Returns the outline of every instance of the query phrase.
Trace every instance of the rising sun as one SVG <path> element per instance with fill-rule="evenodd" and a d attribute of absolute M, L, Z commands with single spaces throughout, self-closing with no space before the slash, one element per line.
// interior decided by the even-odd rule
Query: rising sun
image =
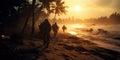
<path fill-rule="evenodd" d="M 74 10 L 78 12 L 79 10 L 80 12 L 80 5 L 79 7 L 78 5 L 74 7 Z"/>

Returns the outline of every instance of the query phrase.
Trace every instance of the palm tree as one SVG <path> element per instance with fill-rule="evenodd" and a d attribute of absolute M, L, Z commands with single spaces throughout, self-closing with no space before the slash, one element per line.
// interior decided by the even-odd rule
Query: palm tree
<path fill-rule="evenodd" d="M 41 13 L 42 9 L 45 8 L 49 11 L 50 11 L 50 2 L 56 1 L 54 0 L 32 0 L 32 5 L 30 4 L 27 5 L 31 6 L 29 10 L 32 12 L 32 32 L 31 33 L 33 36 L 34 32 L 35 26 L 34 28 L 35 22 L 35 18 L 38 18 Z M 30 16 L 31 18 L 31 14 L 30 12 L 26 20 L 26 21 L 22 30 L 22 33 L 24 33 L 24 31 L 27 25 L 29 18 Z M 36 7 L 40 4 L 36 5 L 36 1 L 42 3 L 41 6 L 42 7 Z M 27 9 L 27 6 L 26 7 Z"/>
<path fill-rule="evenodd" d="M 31 37 L 34 33 L 34 29 L 35 21 L 35 16 L 34 11 L 35 13 L 35 8 L 36 0 L 32 0 L 32 5 L 28 4 L 30 6 L 30 10 L 28 7 L 27 5 L 26 8 L 27 10 L 26 11 L 29 9 L 29 11 L 33 12 L 32 13 L 32 26 Z M 27 25 L 29 18 L 31 15 L 31 13 L 28 14 L 30 15 L 28 15 L 23 28 L 21 32 L 22 33 L 24 33 L 24 31 Z"/>
<path fill-rule="evenodd" d="M 64 13 L 65 15 L 67 11 L 65 8 L 68 6 L 64 6 L 64 3 L 66 3 L 61 0 L 56 0 L 55 3 L 56 3 L 55 12 L 54 21 L 53 21 L 54 23 L 56 19 L 56 15 L 59 15 Z"/>
<path fill-rule="evenodd" d="M 33 16 L 32 19 L 32 30 L 31 34 L 33 35 L 34 34 L 34 30 L 35 26 L 34 28 L 35 22 L 35 16 L 34 12 L 35 10 L 35 6 L 36 0 L 33 0 L 32 3 L 33 10 L 31 11 L 33 12 L 32 15 Z"/>
<path fill-rule="evenodd" d="M 42 10 L 45 9 L 47 10 L 47 12 L 46 16 L 50 16 L 48 15 L 53 12 L 52 11 L 50 8 L 51 8 L 50 4 L 51 5 L 50 3 L 56 1 L 54 0 L 37 0 L 42 3 L 41 7 L 37 8 L 37 12 L 36 10 L 37 13 L 36 13 L 38 16 L 39 18 L 39 14 L 40 15 Z M 42 13 L 43 13 L 43 12 L 42 11 Z"/>
<path fill-rule="evenodd" d="M 25 5 L 25 3 L 27 3 L 26 0 L 1 0 L 0 5 L 1 8 L 0 8 L 0 21 L 1 23 L 4 24 L 4 27 L 10 27 L 11 26 L 13 27 L 13 26 L 16 26 L 18 22 L 19 19 L 20 11 L 23 7 Z M 15 7 L 17 7 L 15 8 Z M 8 23 L 8 22 L 10 22 Z M 18 9 L 17 9 L 18 8 Z M 8 25 L 9 24 L 9 25 Z"/>

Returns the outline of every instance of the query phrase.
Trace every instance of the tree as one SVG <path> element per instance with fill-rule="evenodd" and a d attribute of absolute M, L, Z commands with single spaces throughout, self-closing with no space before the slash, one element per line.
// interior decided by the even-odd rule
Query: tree
<path fill-rule="evenodd" d="M 64 6 L 64 3 L 66 3 L 61 0 L 56 0 L 55 3 L 56 3 L 55 12 L 54 21 L 55 23 L 56 15 L 64 14 L 62 13 L 66 14 L 67 10 L 65 8 L 68 6 Z"/>
<path fill-rule="evenodd" d="M 26 2 L 26 0 L 1 0 L 0 5 L 1 9 L 0 7 L 0 22 L 1 24 L 0 25 L 3 27 L 1 28 L 6 30 L 3 31 L 8 30 L 8 27 L 9 28 L 17 25 L 14 24 L 18 24 L 15 22 L 17 22 L 19 18 L 19 15 L 20 11 L 19 13 L 20 9 L 22 9 Z M 7 29 L 5 29 L 6 27 Z"/>
<path fill-rule="evenodd" d="M 47 12 L 46 14 L 44 11 L 44 15 L 45 13 L 47 17 L 48 15 L 49 17 L 50 13 L 53 13 L 53 11 L 51 8 L 52 3 L 51 5 L 51 3 L 56 1 L 54 0 L 40 0 L 38 1 L 42 3 L 41 6 L 42 7 L 37 8 L 36 15 L 39 17 L 41 13 L 43 13 L 43 12 L 40 11 L 44 10 L 43 9 L 47 10 Z"/>
<path fill-rule="evenodd" d="M 115 20 L 120 18 L 120 14 L 116 12 L 114 13 L 112 13 L 109 17 L 109 18 L 114 20 L 115 18 Z"/>
<path fill-rule="evenodd" d="M 35 6 L 36 0 L 33 0 L 32 3 L 32 13 L 33 11 L 32 16 L 33 16 L 32 19 L 32 31 L 31 33 L 33 36 L 34 32 L 35 27 L 34 29 L 35 21 L 35 16 L 34 12 L 35 10 Z"/>
<path fill-rule="evenodd" d="M 34 29 L 35 20 L 37 20 L 40 16 L 40 14 L 41 16 L 43 11 L 41 10 L 46 9 L 47 10 L 47 14 L 45 15 L 45 13 L 42 15 L 47 16 L 49 16 L 51 12 L 52 14 L 54 10 L 55 12 L 55 18 L 57 13 L 59 15 L 66 12 L 65 8 L 67 7 L 65 5 L 64 7 L 64 2 L 60 1 L 62 0 L 32 0 L 32 3 L 30 5 L 31 6 L 29 10 L 34 13 L 29 13 L 23 28 L 22 32 L 24 32 L 25 29 L 29 19 L 29 17 L 32 17 L 32 30 L 31 34 L 35 33 L 34 32 L 35 27 Z M 54 2 L 56 3 L 56 7 L 51 6 L 51 3 Z M 37 2 L 38 2 L 41 4 L 37 4 Z M 36 2 L 34 1 L 38 1 Z M 31 5 L 32 4 L 32 7 Z M 26 7 L 27 9 L 27 6 Z M 39 6 L 41 7 L 38 7 Z M 34 7 L 34 8 L 33 9 L 33 7 Z M 51 9 L 52 8 L 54 9 Z M 26 10 L 26 12 L 27 12 L 27 11 Z M 25 14 L 25 13 L 24 12 L 24 14 Z"/>
<path fill-rule="evenodd" d="M 31 4 L 28 4 L 28 6 L 26 6 L 26 10 L 25 10 L 26 12 L 24 12 L 24 15 L 26 12 L 29 12 L 29 14 L 27 13 L 28 16 L 27 17 L 25 22 L 24 27 L 23 26 L 22 33 L 24 33 L 24 31 L 27 25 L 29 18 L 32 17 L 32 31 L 31 34 L 34 34 L 34 29 L 36 28 L 34 26 L 35 25 L 35 20 L 37 20 L 40 17 L 41 14 L 44 14 L 42 13 L 42 9 L 47 9 L 47 11 L 52 11 L 50 10 L 50 2 L 56 1 L 55 0 L 32 0 Z M 40 7 L 38 7 L 40 5 Z M 30 8 L 28 6 L 30 6 Z M 29 11 L 27 11 L 29 9 Z M 36 3 L 39 2 L 39 3 Z M 41 4 L 38 4 L 41 3 Z M 36 1 L 38 1 L 36 2 Z M 31 12 L 30 11 L 31 11 Z M 32 12 L 32 13 L 31 13 Z"/>
<path fill-rule="evenodd" d="M 120 22 L 120 14 L 116 12 L 114 13 L 112 13 L 109 17 L 109 19 L 111 22 L 118 23 Z"/>

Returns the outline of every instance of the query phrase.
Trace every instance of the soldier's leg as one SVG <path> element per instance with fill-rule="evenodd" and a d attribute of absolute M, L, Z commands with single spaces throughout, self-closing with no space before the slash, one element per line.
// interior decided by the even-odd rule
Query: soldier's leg
<path fill-rule="evenodd" d="M 50 34 L 47 35 L 46 44 L 46 48 L 48 48 L 50 41 Z"/>

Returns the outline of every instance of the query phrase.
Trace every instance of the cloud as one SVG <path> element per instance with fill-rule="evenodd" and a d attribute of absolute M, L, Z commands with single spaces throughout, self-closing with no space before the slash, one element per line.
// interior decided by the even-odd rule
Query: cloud
<path fill-rule="evenodd" d="M 103 6 L 107 7 L 105 6 L 110 6 L 113 0 L 96 0 L 95 3 L 99 6 L 105 7 Z"/>
<path fill-rule="evenodd" d="M 115 11 L 120 12 L 120 0 L 94 0 L 94 3 L 93 4 L 97 7 L 106 8 L 110 8 L 114 10 Z"/>
<path fill-rule="evenodd" d="M 116 9 L 116 10 L 120 12 L 120 0 L 114 0 L 113 3 L 112 7 Z"/>

